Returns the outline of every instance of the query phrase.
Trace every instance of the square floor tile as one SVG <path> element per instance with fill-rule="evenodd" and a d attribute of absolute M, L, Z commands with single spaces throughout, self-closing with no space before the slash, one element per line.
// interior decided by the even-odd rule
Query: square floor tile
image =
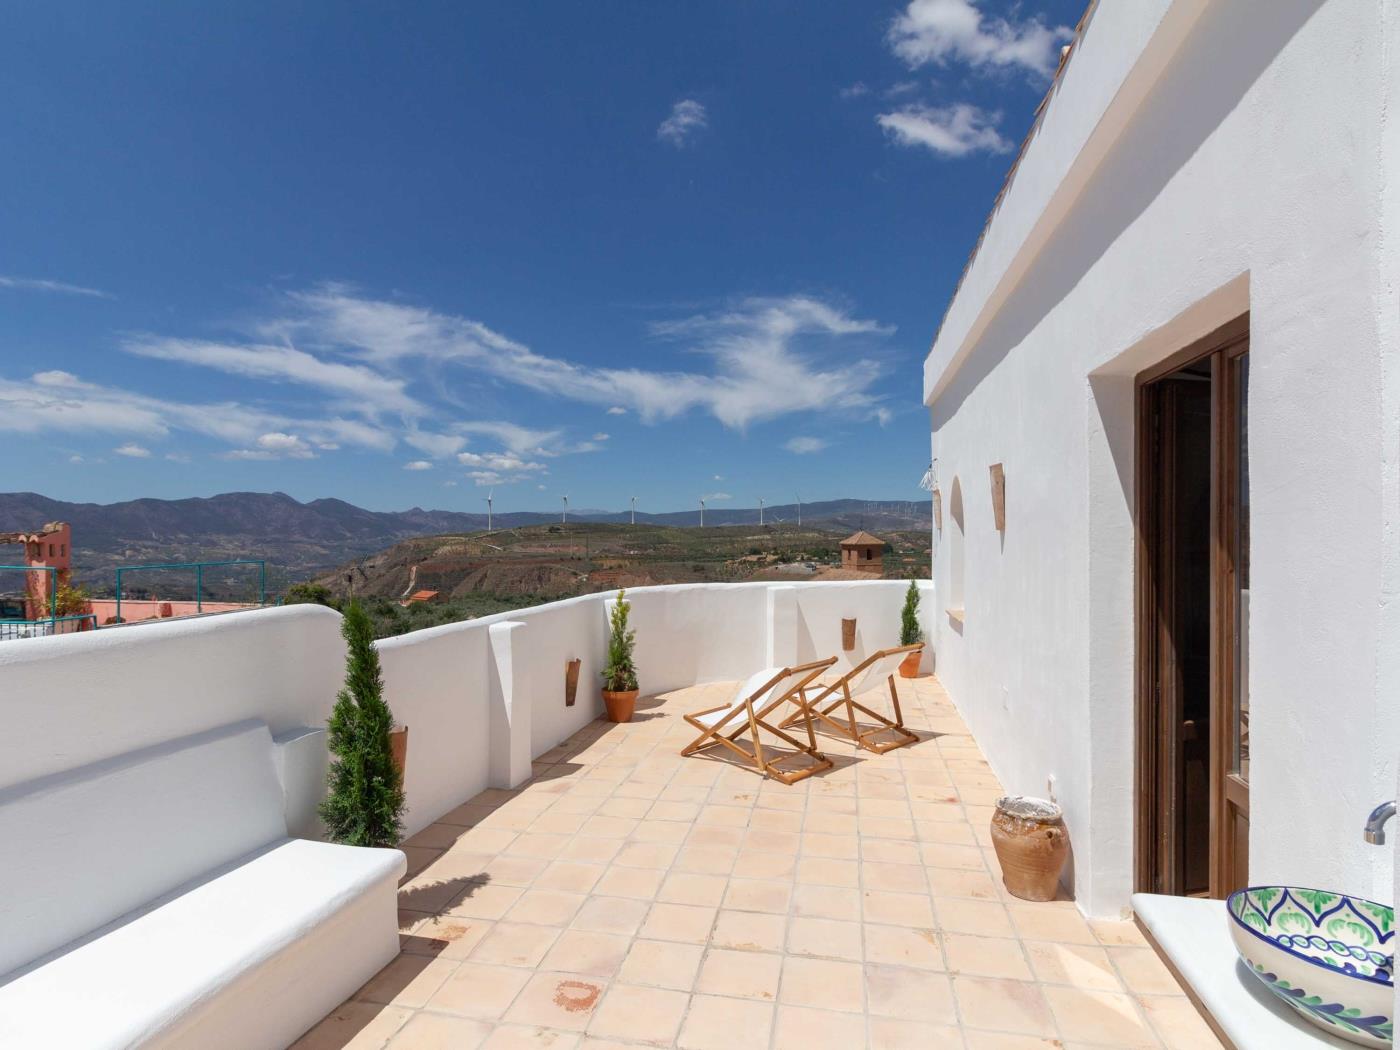
<path fill-rule="evenodd" d="M 684 1050 L 764 1050 L 768 1047 L 774 1008 L 772 1003 L 740 1000 L 702 995 L 694 995 L 676 1045 Z"/>
<path fill-rule="evenodd" d="M 675 1040 L 691 996 L 683 992 L 646 987 L 613 984 L 588 1027 L 589 1035 L 668 1045 Z"/>
<path fill-rule="evenodd" d="M 783 959 L 781 955 L 737 950 L 712 948 L 704 958 L 695 987 L 697 991 L 702 993 L 773 1001 L 776 997 Z"/>
<path fill-rule="evenodd" d="M 667 941 L 636 940 L 632 943 L 617 978 L 625 984 L 647 985 L 681 991 L 690 991 L 694 985 L 705 949 L 699 945 Z"/>
<path fill-rule="evenodd" d="M 783 961 L 779 1000 L 786 1004 L 849 1012 L 862 1012 L 864 1000 L 864 977 L 861 965 L 857 963 L 788 956 Z"/>

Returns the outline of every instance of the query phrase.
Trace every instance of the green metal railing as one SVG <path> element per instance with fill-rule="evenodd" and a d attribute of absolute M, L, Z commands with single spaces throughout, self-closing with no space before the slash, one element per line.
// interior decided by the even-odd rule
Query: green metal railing
<path fill-rule="evenodd" d="M 224 567 L 242 565 L 257 565 L 259 569 L 259 605 L 266 605 L 266 560 L 236 559 L 232 560 L 186 563 L 171 563 L 125 566 L 116 569 L 116 596 L 114 618 L 116 623 L 121 623 L 121 606 L 123 598 L 123 574 L 129 571 L 194 569 L 196 574 L 196 612 L 202 612 L 202 602 L 203 576 L 205 568 Z"/>
<path fill-rule="evenodd" d="M 13 619 L 0 619 L 0 641 L 31 637 L 49 636 L 97 629 L 97 618 L 95 614 L 76 614 L 35 620 Z"/>

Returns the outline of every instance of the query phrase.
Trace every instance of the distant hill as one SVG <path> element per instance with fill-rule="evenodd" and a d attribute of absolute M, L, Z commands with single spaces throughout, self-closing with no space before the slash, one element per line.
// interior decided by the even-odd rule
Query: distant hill
<path fill-rule="evenodd" d="M 413 537 L 480 531 L 486 527 L 487 515 L 416 508 L 394 512 L 370 511 L 338 499 L 320 499 L 303 503 L 284 493 L 233 492 L 210 497 L 174 500 L 142 499 L 110 504 L 70 503 L 31 493 L 0 493 L 0 532 L 35 528 L 51 520 L 67 521 L 74 529 L 75 577 L 100 590 L 113 579 L 111 570 L 120 564 L 248 558 L 267 559 L 279 580 L 305 578 Z M 801 505 L 803 525 L 872 530 L 919 529 L 931 525 L 928 502 L 840 500 Z M 705 517 L 707 527 L 757 523 L 758 508 L 708 508 Z M 499 512 L 492 519 L 498 529 L 557 522 L 558 514 L 537 512 Z M 659 514 L 637 513 L 637 522 L 672 527 L 698 526 L 698 509 Z M 570 513 L 570 521 L 610 523 L 628 522 L 629 514 L 623 511 Z M 766 507 L 765 520 L 771 523 L 795 523 L 796 504 Z M 19 559 L 18 551 L 0 554 L 0 561 Z"/>

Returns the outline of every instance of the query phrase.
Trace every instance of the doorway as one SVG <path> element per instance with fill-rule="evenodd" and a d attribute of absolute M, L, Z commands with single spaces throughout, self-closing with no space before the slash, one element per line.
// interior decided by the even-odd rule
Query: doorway
<path fill-rule="evenodd" d="M 1138 396 L 1137 888 L 1147 892 L 1222 897 L 1247 883 L 1248 827 L 1248 471 L 1247 464 L 1248 320 L 1245 316 L 1139 377 Z"/>

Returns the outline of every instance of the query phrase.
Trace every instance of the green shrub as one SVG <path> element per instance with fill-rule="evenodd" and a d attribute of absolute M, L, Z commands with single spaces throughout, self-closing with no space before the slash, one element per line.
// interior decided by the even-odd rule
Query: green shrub
<path fill-rule="evenodd" d="M 603 688 L 611 692 L 622 692 L 637 689 L 638 683 L 634 658 L 635 632 L 629 628 L 630 603 L 625 600 L 625 590 L 619 590 L 617 600 L 610 615 L 610 632 L 606 665 L 602 672 Z"/>
<path fill-rule="evenodd" d="M 901 616 L 901 624 L 900 645 L 905 646 L 914 644 L 920 641 L 921 635 L 918 619 L 918 612 L 920 600 L 916 581 L 911 579 L 906 593 Z"/>
<path fill-rule="evenodd" d="M 341 630 L 347 644 L 346 677 L 328 724 L 332 763 L 327 775 L 328 795 L 319 808 L 331 841 L 358 846 L 392 847 L 401 837 L 404 800 L 402 772 L 393 761 L 390 742 L 393 716 L 383 697 L 383 684 L 371 620 L 359 602 L 352 599 L 345 611 Z"/>
<path fill-rule="evenodd" d="M 298 604 L 317 604 L 333 608 L 338 608 L 338 604 L 329 589 L 321 584 L 309 582 L 295 583 L 286 589 L 283 599 L 283 604 L 287 605 Z"/>

